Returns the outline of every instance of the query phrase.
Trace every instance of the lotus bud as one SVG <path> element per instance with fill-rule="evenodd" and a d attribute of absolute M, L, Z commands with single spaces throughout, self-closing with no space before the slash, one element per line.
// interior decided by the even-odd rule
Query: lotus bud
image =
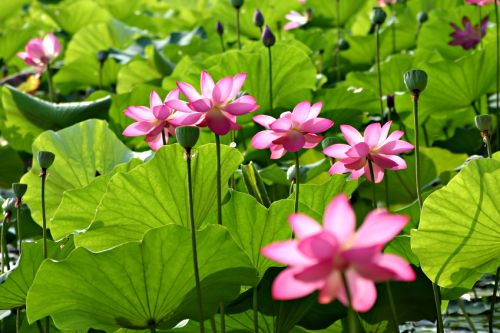
<path fill-rule="evenodd" d="M 419 12 L 417 15 L 417 21 L 420 25 L 421 24 L 425 23 L 428 19 L 428 14 L 425 12 Z"/>
<path fill-rule="evenodd" d="M 185 148 L 186 149 L 190 149 L 194 147 L 197 142 L 199 138 L 200 131 L 198 127 L 192 126 L 180 126 L 182 127 L 177 127 L 175 130 L 177 140 L 181 146 Z"/>
<path fill-rule="evenodd" d="M 224 27 L 220 21 L 217 21 L 216 27 L 216 31 L 221 37 L 224 33 Z"/>
<path fill-rule="evenodd" d="M 425 72 L 421 70 L 408 70 L 404 75 L 404 80 L 405 84 L 409 91 L 413 92 L 413 93 L 417 92 L 419 93 L 425 90 L 426 86 L 427 86 L 428 78 L 426 72 Z"/>
<path fill-rule="evenodd" d="M 345 51 L 349 49 L 350 47 L 350 46 L 349 42 L 343 39 L 339 39 L 338 42 L 338 49 L 341 51 Z"/>
<path fill-rule="evenodd" d="M 109 55 L 109 51 L 107 50 L 102 50 L 97 53 L 97 60 L 98 60 L 100 64 L 102 64 L 108 59 Z"/>
<path fill-rule="evenodd" d="M 292 182 L 292 181 L 296 181 L 296 167 L 297 166 L 293 165 L 287 169 L 287 179 Z M 307 176 L 308 170 L 308 168 L 306 167 L 299 167 L 299 180 L 300 182 L 304 182 Z"/>
<path fill-rule="evenodd" d="M 55 159 L 55 155 L 53 153 L 46 151 L 40 151 L 37 156 L 39 164 L 43 171 L 45 168 L 45 170 L 51 167 Z"/>
<path fill-rule="evenodd" d="M 325 149 L 330 146 L 337 143 L 339 141 L 334 137 L 326 137 L 322 142 L 322 148 Z"/>
<path fill-rule="evenodd" d="M 273 33 L 267 24 L 263 31 L 262 35 L 262 39 L 263 43 L 266 47 L 271 47 L 275 44 L 276 40 L 276 39 Z"/>
<path fill-rule="evenodd" d="M 260 28 L 264 25 L 264 17 L 260 10 L 258 9 L 256 9 L 254 13 L 253 21 L 254 25 Z"/>
<path fill-rule="evenodd" d="M 25 184 L 19 183 L 15 183 L 13 184 L 12 185 L 12 190 L 16 196 L 16 198 L 20 199 L 23 197 L 27 190 L 27 185 Z"/>
<path fill-rule="evenodd" d="M 234 8 L 239 9 L 243 6 L 244 2 L 244 0 L 231 0 L 231 4 Z"/>
<path fill-rule="evenodd" d="M 492 117 L 489 115 L 479 115 L 475 117 L 475 124 L 479 131 L 483 132 L 484 131 L 490 131 L 492 128 Z"/>
<path fill-rule="evenodd" d="M 392 109 L 394 109 L 395 105 L 395 96 L 393 95 L 387 95 L 387 99 L 386 104 L 387 102 L 387 108 Z"/>
<path fill-rule="evenodd" d="M 381 25 L 385 22 L 387 15 L 383 9 L 379 7 L 374 7 L 372 11 L 371 17 L 371 21 L 373 25 Z"/>

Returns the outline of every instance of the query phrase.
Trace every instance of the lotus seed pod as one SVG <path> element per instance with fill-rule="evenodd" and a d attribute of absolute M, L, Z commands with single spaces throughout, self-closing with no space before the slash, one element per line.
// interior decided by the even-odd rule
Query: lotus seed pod
<path fill-rule="evenodd" d="M 19 183 L 15 183 L 13 184 L 12 185 L 12 190 L 16 196 L 16 198 L 22 198 L 26 192 L 27 190 L 27 185 L 25 184 Z"/>
<path fill-rule="evenodd" d="M 425 12 L 419 12 L 417 15 L 417 19 L 418 23 L 422 24 L 426 22 L 428 19 L 428 14 Z"/>
<path fill-rule="evenodd" d="M 97 53 L 97 60 L 102 64 L 108 59 L 109 55 L 109 51 L 107 50 L 102 50 Z"/>
<path fill-rule="evenodd" d="M 338 47 L 340 51 L 345 51 L 349 49 L 350 47 L 350 46 L 349 42 L 343 39 L 339 39 L 338 42 Z"/>
<path fill-rule="evenodd" d="M 322 148 L 325 149 L 330 146 L 337 143 L 339 141 L 334 137 L 326 137 L 322 142 Z"/>
<path fill-rule="evenodd" d="M 276 39 L 273 33 L 267 24 L 263 31 L 262 35 L 262 39 L 263 43 L 266 47 L 271 47 L 275 44 L 276 40 Z"/>
<path fill-rule="evenodd" d="M 216 28 L 216 32 L 220 35 L 222 36 L 224 33 L 224 27 L 220 21 L 217 21 Z"/>
<path fill-rule="evenodd" d="M 426 72 L 425 72 L 421 70 L 410 70 L 404 74 L 404 82 L 409 91 L 414 92 L 420 92 L 424 91 L 427 85 L 428 79 Z"/>
<path fill-rule="evenodd" d="M 253 21 L 254 25 L 258 27 L 262 27 L 264 24 L 264 17 L 262 13 L 259 9 L 256 9 L 254 13 Z"/>
<path fill-rule="evenodd" d="M 177 127 L 175 130 L 177 140 L 181 146 L 185 148 L 186 149 L 190 149 L 195 146 L 199 138 L 200 131 L 198 127 L 192 126 L 180 126 L 182 127 Z"/>
<path fill-rule="evenodd" d="M 297 166 L 293 165 L 287 169 L 287 178 L 289 181 L 293 181 L 296 180 L 296 167 Z M 299 181 L 302 182 L 306 179 L 308 171 L 308 168 L 306 167 L 300 167 L 299 170 Z"/>
<path fill-rule="evenodd" d="M 37 156 L 38 158 L 38 162 L 41 168 L 43 169 L 47 169 L 51 167 L 55 159 L 55 155 L 53 153 L 46 151 L 40 151 Z"/>
<path fill-rule="evenodd" d="M 475 124 L 479 131 L 490 131 L 492 128 L 492 117 L 489 115 L 479 115 L 475 117 Z"/>
<path fill-rule="evenodd" d="M 242 7 L 244 3 L 244 0 L 231 0 L 231 4 L 234 8 L 238 9 Z"/>
<path fill-rule="evenodd" d="M 371 21 L 373 25 L 381 25 L 385 22 L 387 15 L 383 9 L 379 7 L 374 7 L 372 11 L 371 17 Z"/>

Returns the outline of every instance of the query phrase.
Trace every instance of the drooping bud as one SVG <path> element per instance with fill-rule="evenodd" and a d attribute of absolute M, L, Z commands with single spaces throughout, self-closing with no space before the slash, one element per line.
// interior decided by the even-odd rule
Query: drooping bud
<path fill-rule="evenodd" d="M 428 19 L 428 14 L 425 12 L 419 12 L 417 15 L 417 21 L 420 25 L 421 24 L 425 23 Z"/>
<path fill-rule="evenodd" d="M 180 126 L 182 127 L 177 127 L 175 130 L 177 140 L 181 146 L 185 148 L 186 149 L 190 149 L 194 147 L 197 142 L 199 138 L 200 131 L 198 127 L 192 126 Z"/>
<path fill-rule="evenodd" d="M 338 49 L 341 51 L 345 51 L 349 49 L 350 47 L 350 46 L 349 42 L 343 39 L 339 39 L 338 42 Z"/>
<path fill-rule="evenodd" d="M 371 14 L 371 21 L 373 25 L 381 25 L 385 22 L 387 15 L 383 9 L 379 7 L 374 7 Z"/>
<path fill-rule="evenodd" d="M 259 9 L 256 9 L 254 13 L 253 20 L 254 25 L 260 28 L 264 25 L 264 17 L 262 13 Z"/>
<path fill-rule="evenodd" d="M 100 64 L 104 64 L 104 62 L 108 59 L 109 55 L 109 51 L 107 50 L 101 50 L 103 51 L 99 51 L 96 56 L 98 61 Z"/>
<path fill-rule="evenodd" d="M 216 31 L 221 37 L 224 33 L 224 27 L 220 21 L 217 21 L 216 26 Z"/>
<path fill-rule="evenodd" d="M 239 9 L 243 6 L 244 2 L 244 0 L 231 0 L 231 4 L 234 8 Z"/>
<path fill-rule="evenodd" d="M 322 148 L 325 149 L 330 146 L 335 144 L 339 141 L 334 137 L 328 137 L 324 138 L 321 144 L 322 144 Z"/>
<path fill-rule="evenodd" d="M 475 117 L 475 124 L 479 131 L 491 131 L 492 127 L 492 117 L 489 115 L 479 115 Z"/>
<path fill-rule="evenodd" d="M 420 93 L 420 92 L 424 91 L 427 85 L 428 79 L 427 73 L 421 70 L 408 70 L 404 75 L 404 82 L 409 91 L 414 93 L 416 92 Z"/>
<path fill-rule="evenodd" d="M 387 108 L 392 109 L 395 107 L 395 96 L 393 95 L 387 95 L 387 99 L 386 104 L 387 102 Z"/>
<path fill-rule="evenodd" d="M 276 39 L 273 33 L 267 24 L 263 31 L 262 36 L 262 40 L 263 44 L 267 47 L 271 47 L 275 44 L 276 40 Z"/>
<path fill-rule="evenodd" d="M 55 159 L 55 155 L 51 152 L 45 151 L 40 151 L 37 156 L 38 162 L 41 168 L 43 169 L 47 169 L 51 167 Z"/>
<path fill-rule="evenodd" d="M 18 199 L 22 198 L 26 192 L 27 190 L 27 185 L 25 184 L 19 183 L 16 183 L 12 184 L 12 190 Z"/>

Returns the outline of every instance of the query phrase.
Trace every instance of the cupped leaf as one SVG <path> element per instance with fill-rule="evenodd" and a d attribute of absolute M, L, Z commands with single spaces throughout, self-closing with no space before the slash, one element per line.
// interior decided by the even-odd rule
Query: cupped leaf
<path fill-rule="evenodd" d="M 26 304 L 26 297 L 40 266 L 44 259 L 43 252 L 43 240 L 35 242 L 24 242 L 22 254 L 19 264 L 16 268 L 0 277 L 0 309 L 8 310 L 13 308 L 24 307 Z M 64 243 L 56 243 L 48 240 L 48 257 L 54 259 L 64 259 L 74 248 L 73 243 L 67 241 Z"/>
<path fill-rule="evenodd" d="M 146 231 L 171 223 L 189 227 L 187 180 L 185 153 L 183 148 L 176 144 L 161 148 L 151 160 L 127 173 L 117 173 L 110 181 L 106 193 L 97 209 L 94 221 L 87 232 L 77 235 L 75 239 L 77 246 L 83 246 L 93 250 L 103 250 L 128 241 L 140 240 Z M 215 144 L 208 144 L 193 150 L 192 168 L 195 222 L 198 227 L 202 225 L 205 219 L 216 203 L 216 151 Z M 221 156 L 223 195 L 227 190 L 227 182 L 244 158 L 236 149 L 221 145 Z"/>
<path fill-rule="evenodd" d="M 65 260 L 60 262 L 48 261 L 43 263 L 28 294 L 27 315 L 31 323 L 50 314 L 59 328 L 84 329 L 91 327 L 96 329 L 115 330 L 119 328 L 144 329 L 154 326 L 171 327 L 184 318 L 198 318 L 191 246 L 191 232 L 185 228 L 173 224 L 148 232 L 142 242 L 131 242 L 101 253 L 93 253 L 79 247 Z M 203 296 L 205 318 L 209 318 L 217 312 L 219 302 L 228 301 L 238 295 L 241 285 L 252 285 L 256 283 L 256 273 L 247 257 L 232 239 L 228 231 L 220 226 L 211 225 L 197 233 L 198 243 L 198 259 Z"/>
<path fill-rule="evenodd" d="M 86 186 L 99 174 L 105 174 L 111 171 L 118 164 L 126 162 L 134 157 L 134 153 L 121 143 L 108 127 L 106 122 L 101 120 L 88 120 L 57 132 L 49 131 L 45 132 L 38 137 L 33 144 L 33 155 L 36 156 L 39 151 L 49 151 L 55 154 L 55 162 L 48 171 L 49 175 L 47 179 L 45 196 L 48 221 L 52 218 L 60 202 L 65 191 Z M 41 200 L 40 196 L 41 182 L 39 175 L 40 168 L 35 160 L 34 166 L 31 171 L 24 175 L 20 182 L 28 184 L 28 190 L 23 200 L 32 208 L 33 219 L 41 224 Z"/>
<path fill-rule="evenodd" d="M 462 287 L 469 288 L 485 273 L 494 273 L 500 265 L 500 235 L 498 231 L 500 227 L 500 194 L 497 189 L 500 181 L 500 161 L 493 159 L 482 159 L 473 161 L 451 180 L 447 186 L 431 194 L 425 201 L 418 230 L 412 231 L 412 249 L 419 259 L 424 272 L 435 283 L 446 288 Z"/>

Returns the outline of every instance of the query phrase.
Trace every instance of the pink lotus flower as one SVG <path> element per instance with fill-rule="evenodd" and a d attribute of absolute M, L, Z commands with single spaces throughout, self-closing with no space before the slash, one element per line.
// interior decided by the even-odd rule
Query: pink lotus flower
<path fill-rule="evenodd" d="M 154 151 L 157 150 L 163 146 L 163 134 L 165 137 L 165 141 L 168 142 L 169 134 L 175 137 L 175 130 L 176 126 L 191 125 L 198 120 L 198 115 L 192 112 L 188 113 L 178 112 L 164 104 L 167 102 L 179 98 L 179 90 L 175 89 L 168 94 L 164 103 L 156 92 L 152 91 L 150 95 L 150 107 L 138 106 L 130 106 L 123 112 L 126 116 L 136 121 L 136 122 L 130 125 L 123 131 L 122 135 L 132 137 L 146 135 L 145 140 Z"/>
<path fill-rule="evenodd" d="M 465 0 L 466 2 L 470 4 L 479 6 L 483 6 L 494 3 L 494 0 Z M 498 4 L 500 4 L 500 1 L 497 1 Z"/>
<path fill-rule="evenodd" d="M 387 5 L 393 5 L 397 4 L 398 0 L 378 0 L 378 6 L 383 7 L 385 7 Z"/>
<path fill-rule="evenodd" d="M 393 170 L 401 170 L 407 167 L 406 162 L 400 157 L 396 155 L 413 149 L 413 145 L 405 141 L 398 140 L 403 136 L 404 132 L 398 130 L 389 135 L 389 132 L 392 122 L 389 121 L 381 127 L 380 123 L 374 123 L 367 126 L 364 133 L 364 137 L 354 128 L 348 125 L 341 125 L 340 128 L 348 144 L 337 144 L 327 147 L 323 151 L 327 156 L 340 159 L 329 170 L 330 174 L 339 174 L 351 172 L 350 177 L 356 179 L 365 175 L 369 181 L 372 181 L 369 168 L 369 160 L 372 164 L 375 178 L 375 183 L 381 183 L 384 177 L 384 169 Z"/>
<path fill-rule="evenodd" d="M 346 195 L 340 194 L 332 200 L 326 209 L 323 220 L 323 226 L 308 216 L 301 214 L 294 214 L 289 217 L 289 222 L 296 238 L 291 240 L 274 243 L 262 248 L 262 254 L 275 261 L 290 266 L 277 276 L 272 287 L 272 297 L 277 300 L 287 300 L 300 298 L 319 290 L 319 303 L 326 304 L 336 299 L 348 306 L 345 287 L 342 280 L 342 273 L 345 276 L 352 299 L 352 306 L 355 311 L 364 312 L 370 310 L 376 300 L 377 294 L 374 282 L 391 280 L 402 281 L 414 281 L 415 274 L 407 262 L 398 256 L 382 253 L 383 246 L 396 236 L 410 220 L 405 216 L 391 214 L 382 209 L 374 210 L 367 215 L 362 226 L 355 232 L 356 217 Z"/>
<path fill-rule="evenodd" d="M 255 149 L 271 149 L 271 159 L 279 159 L 287 152 L 296 152 L 304 148 L 314 148 L 322 141 L 323 137 L 316 134 L 327 130 L 334 124 L 331 120 L 317 117 L 322 109 L 322 101 L 311 106 L 310 101 L 305 101 L 300 103 L 294 108 L 293 112 L 286 112 L 282 113 L 279 119 L 264 115 L 255 116 L 252 120 L 268 129 L 256 134 L 252 139 L 252 144 Z"/>
<path fill-rule="evenodd" d="M 30 40 L 27 44 L 25 48 L 25 52 L 18 52 L 17 56 L 23 60 L 30 66 L 34 67 L 38 72 L 42 72 L 46 69 L 50 62 L 60 54 L 61 49 L 61 45 L 55 36 L 51 33 L 48 33 L 43 39 L 39 38 L 35 38 Z"/>
<path fill-rule="evenodd" d="M 195 122 L 197 126 L 202 127 L 206 126 L 213 132 L 218 135 L 225 135 L 231 130 L 236 130 L 241 128 L 236 122 L 236 117 L 257 110 L 260 106 L 256 104 L 256 100 L 252 96 L 246 95 L 237 97 L 246 79 L 246 73 L 242 73 L 238 74 L 233 77 L 226 77 L 220 80 L 215 84 L 211 76 L 205 70 L 201 74 L 201 94 L 190 84 L 182 82 L 177 82 L 178 87 L 183 94 L 189 101 L 189 103 L 176 99 L 167 102 L 167 106 L 183 112 L 191 113 L 194 111 L 198 116 Z"/>
<path fill-rule="evenodd" d="M 458 45 L 462 46 L 466 50 L 471 49 L 481 42 L 481 39 L 486 35 L 486 31 L 488 22 L 488 18 L 486 17 L 483 19 L 480 26 L 478 25 L 472 26 L 470 19 L 466 17 L 463 17 L 463 22 L 464 28 L 463 32 L 455 23 L 450 23 L 454 30 L 455 31 L 449 35 L 454 38 L 448 44 L 453 46 Z"/>
<path fill-rule="evenodd" d="M 291 22 L 286 23 L 284 27 L 285 30 L 290 30 L 298 28 L 307 24 L 310 20 L 310 15 L 306 13 L 305 15 L 301 14 L 296 11 L 292 11 L 286 15 L 285 16 L 286 19 L 290 21 Z"/>

